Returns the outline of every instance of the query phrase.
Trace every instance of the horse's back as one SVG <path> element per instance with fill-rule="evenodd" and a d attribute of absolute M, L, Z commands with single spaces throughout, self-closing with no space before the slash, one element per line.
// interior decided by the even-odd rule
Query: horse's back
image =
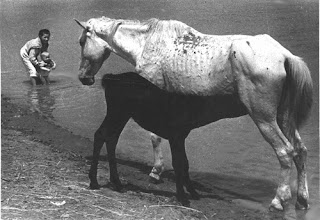
<path fill-rule="evenodd" d="M 286 72 L 284 64 L 287 57 L 294 56 L 276 41 L 268 35 L 258 35 L 250 38 L 245 39 L 241 39 L 233 41 L 230 51 L 230 58 L 232 65 L 232 70 L 236 80 L 238 84 L 242 79 L 248 80 L 252 82 L 258 86 L 258 85 L 272 86 L 272 82 L 282 82 L 286 76 Z M 239 83 L 237 86 L 239 87 Z"/>

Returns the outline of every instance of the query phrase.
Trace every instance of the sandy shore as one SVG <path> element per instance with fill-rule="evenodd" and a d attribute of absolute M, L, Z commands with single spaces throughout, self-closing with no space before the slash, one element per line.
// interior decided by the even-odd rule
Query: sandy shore
<path fill-rule="evenodd" d="M 8 98 L 2 98 L 1 136 L 2 140 L 1 171 L 1 187 L 2 191 L 1 202 L 1 219 L 129 219 L 178 219 L 188 219 L 192 216 L 199 220 L 206 217 L 199 211 L 178 207 L 170 197 L 158 196 L 133 190 L 129 190 L 123 193 L 119 193 L 104 187 L 99 191 L 88 190 L 88 180 L 87 175 L 90 161 L 84 158 L 78 153 L 63 150 L 63 145 L 72 144 L 76 147 L 84 147 L 89 141 L 73 135 L 67 131 L 47 122 L 37 113 L 29 113 L 28 109 L 12 104 Z M 106 161 L 101 161 L 99 169 L 108 174 Z M 107 182 L 108 175 L 99 176 L 99 181 Z"/>
<path fill-rule="evenodd" d="M 263 219 L 282 219 L 289 216 L 287 212 L 270 212 L 264 208 L 256 205 L 223 198 L 223 193 L 218 190 L 209 196 L 202 193 L 202 198 L 197 201 L 191 201 L 191 208 L 183 207 L 175 201 L 175 190 L 174 175 L 172 171 L 167 171 L 163 178 L 163 183 L 159 184 L 150 183 L 148 176 L 151 167 L 141 164 L 122 160 L 118 160 L 119 166 L 118 168 L 121 180 L 125 187 L 125 191 L 121 193 L 111 190 L 107 184 L 109 174 L 107 161 L 101 157 L 98 173 L 98 181 L 103 187 L 99 190 L 90 190 L 87 176 L 90 163 L 90 157 L 84 157 L 92 147 L 92 141 L 76 135 L 52 123 L 36 112 L 32 112 L 25 106 L 13 104 L 10 98 L 2 96 L 1 109 L 1 138 L 2 144 L 1 167 L 1 193 L 1 219 L 119 219 L 238 219 L 250 219 L 254 220 Z M 295 212 L 291 219 L 303 219 L 306 212 Z"/>

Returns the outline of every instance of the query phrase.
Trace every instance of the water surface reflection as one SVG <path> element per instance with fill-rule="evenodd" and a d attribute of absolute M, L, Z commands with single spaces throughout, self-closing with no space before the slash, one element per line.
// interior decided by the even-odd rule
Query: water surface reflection
<path fill-rule="evenodd" d="M 53 95 L 51 95 L 50 86 L 41 86 L 37 87 L 30 87 L 30 88 L 27 94 L 29 105 L 30 103 L 30 111 L 33 112 L 37 112 L 42 115 L 48 118 L 53 118 L 52 115 L 52 111 L 53 113 L 55 103 L 55 99 Z"/>

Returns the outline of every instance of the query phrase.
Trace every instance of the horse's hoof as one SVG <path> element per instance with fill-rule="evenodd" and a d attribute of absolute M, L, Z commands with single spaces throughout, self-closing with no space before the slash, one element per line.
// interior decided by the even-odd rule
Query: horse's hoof
<path fill-rule="evenodd" d="M 91 181 L 90 185 L 90 189 L 94 190 L 99 189 L 100 189 L 100 185 L 97 183 L 92 183 Z"/>
<path fill-rule="evenodd" d="M 269 207 L 269 210 L 272 211 L 283 211 L 284 209 L 280 201 L 280 199 L 279 201 L 276 197 L 275 199 L 273 199 Z"/>
<path fill-rule="evenodd" d="M 150 178 L 156 180 L 156 181 L 160 181 L 160 176 L 158 174 L 151 172 L 149 175 Z"/>
<path fill-rule="evenodd" d="M 156 184 L 163 183 L 163 181 L 159 175 L 154 173 L 150 173 L 149 176 L 150 178 L 149 179 L 151 183 Z"/>

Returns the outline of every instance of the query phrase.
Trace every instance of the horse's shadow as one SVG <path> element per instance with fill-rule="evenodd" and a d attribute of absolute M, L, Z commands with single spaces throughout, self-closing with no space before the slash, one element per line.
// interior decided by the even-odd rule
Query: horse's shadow
<path fill-rule="evenodd" d="M 241 199 L 261 203 L 271 200 L 274 190 L 277 186 L 276 183 L 265 179 L 254 178 L 245 176 L 243 177 L 217 173 L 195 172 L 190 172 L 190 176 L 193 186 L 199 193 L 201 198 L 208 198 L 218 200 L 223 200 L 230 201 L 234 199 Z M 148 176 L 152 168 L 151 166 L 139 162 L 121 159 L 116 158 L 119 165 L 119 171 L 126 179 L 123 183 L 123 192 L 130 191 L 148 193 L 160 196 L 171 197 L 176 196 L 175 187 L 175 176 L 173 170 L 167 170 L 163 172 L 161 176 L 162 180 L 158 182 L 151 181 Z M 104 188 L 109 188 L 114 189 L 113 185 L 109 182 L 99 187 Z M 130 176 L 132 171 L 126 171 L 126 166 L 127 166 L 136 170 L 134 176 Z M 106 156 L 100 156 L 99 161 L 107 162 Z M 85 159 L 92 160 L 92 156 L 87 156 Z M 168 190 L 169 186 L 172 190 Z"/>
<path fill-rule="evenodd" d="M 276 183 L 269 180 L 244 176 L 241 177 L 232 175 L 217 173 L 194 172 L 190 172 L 190 176 L 193 185 L 199 194 L 200 199 L 199 202 L 192 199 L 188 192 L 187 195 L 192 202 L 194 207 L 201 210 L 208 210 L 208 207 L 204 207 L 206 203 L 211 204 L 209 200 L 201 201 L 204 199 L 211 199 L 214 201 L 222 201 L 228 203 L 233 203 L 233 201 L 239 201 L 240 208 L 246 208 L 258 212 L 263 213 L 271 219 L 304 219 L 307 211 L 299 210 L 295 210 L 294 205 L 289 203 L 285 205 L 285 212 L 268 212 L 268 202 L 272 200 L 274 191 L 277 187 Z M 120 192 L 134 192 L 138 197 L 140 193 L 150 194 L 149 199 L 159 204 L 159 196 L 162 197 L 164 203 L 168 202 L 180 205 L 176 198 L 174 170 L 167 170 L 161 175 L 162 183 L 158 184 L 149 183 L 149 175 L 152 167 L 145 164 L 133 161 L 121 159 L 117 159 L 119 173 L 123 188 Z M 107 180 L 107 183 L 101 182 L 100 188 L 104 189 L 110 189 L 115 190 L 114 185 Z M 104 172 L 109 172 L 106 156 L 100 156 L 99 161 L 103 162 Z M 296 196 L 294 192 L 292 201 L 296 201 Z M 92 161 L 92 156 L 89 156 L 85 158 Z"/>

